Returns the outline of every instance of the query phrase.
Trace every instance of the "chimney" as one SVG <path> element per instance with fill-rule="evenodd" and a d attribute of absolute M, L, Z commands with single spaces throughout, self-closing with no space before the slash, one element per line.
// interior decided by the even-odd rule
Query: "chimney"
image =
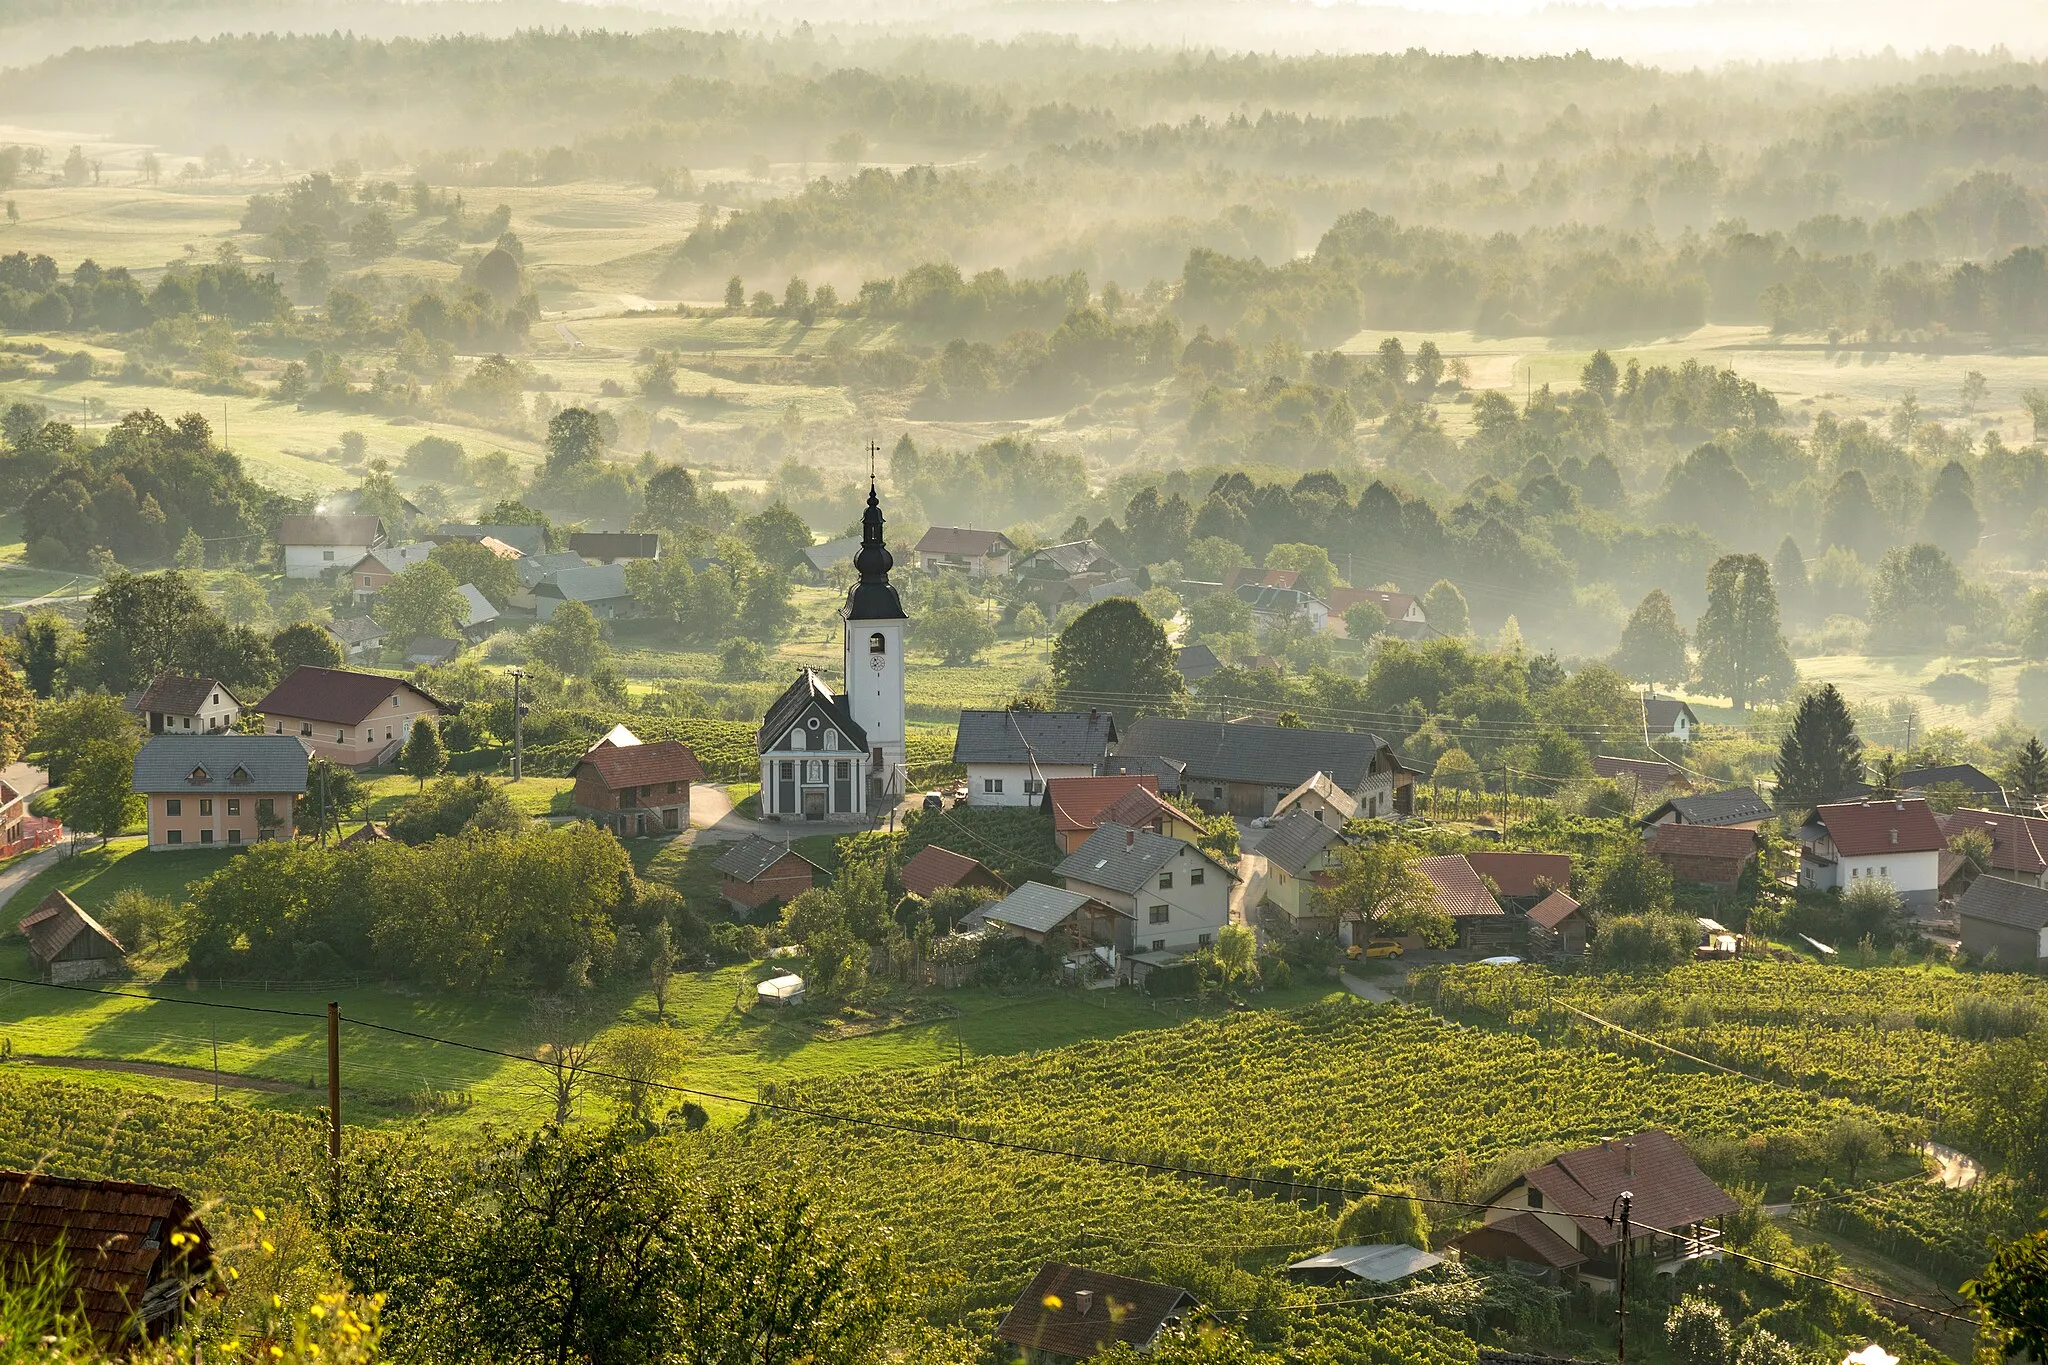
<path fill-rule="evenodd" d="M 1634 1142 L 1631 1138 L 1624 1145 L 1624 1173 L 1626 1178 L 1633 1179 L 1635 1175 L 1634 1164 L 1633 1160 L 1635 1148 Z"/>
<path fill-rule="evenodd" d="M 1896 801 L 1895 810 L 1903 812 L 1904 808 L 1904 802 L 1903 799 Z"/>
<path fill-rule="evenodd" d="M 1134 848 L 1136 839 L 1136 828 L 1127 828 L 1126 833 L 1126 848 Z"/>
<path fill-rule="evenodd" d="M 1094 1296 L 1094 1290 L 1076 1290 L 1073 1295 L 1076 1315 L 1084 1318 L 1088 1316 L 1092 1307 Z"/>

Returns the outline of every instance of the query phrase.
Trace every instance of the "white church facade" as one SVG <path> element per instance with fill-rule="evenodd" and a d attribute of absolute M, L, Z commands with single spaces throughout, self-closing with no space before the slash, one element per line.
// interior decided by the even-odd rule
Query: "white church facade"
<path fill-rule="evenodd" d="M 845 691 L 836 695 L 814 670 L 807 669 L 769 708 L 757 738 L 761 769 L 760 813 L 784 820 L 847 820 L 895 806 L 906 790 L 904 645 L 908 622 L 889 576 L 894 563 L 883 537 L 884 522 L 876 490 L 871 483 L 860 548 L 853 561 L 860 579 L 850 590 L 842 614 Z"/>

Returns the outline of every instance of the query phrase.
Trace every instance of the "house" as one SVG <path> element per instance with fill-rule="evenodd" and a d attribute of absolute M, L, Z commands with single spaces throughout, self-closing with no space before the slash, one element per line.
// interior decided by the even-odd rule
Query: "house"
<path fill-rule="evenodd" d="M 1415 595 L 1388 590 L 1339 587 L 1332 589 L 1327 598 L 1331 633 L 1334 638 L 1349 638 L 1343 617 L 1353 607 L 1368 603 L 1378 606 L 1388 621 L 1388 634 L 1403 639 L 1412 640 L 1422 638 L 1429 633 L 1427 617 L 1420 600 Z"/>
<path fill-rule="evenodd" d="M 1167 801 L 1148 788 L 1132 787 L 1114 800 L 1099 813 L 1096 824 L 1111 823 L 1142 829 L 1192 843 L 1199 843 L 1208 831 L 1189 812 Z"/>
<path fill-rule="evenodd" d="M 934 844 L 923 848 L 903 866 L 900 876 L 906 892 L 927 899 L 942 890 L 961 888 L 984 890 L 999 896 L 1010 893 L 1011 888 L 1006 881 L 975 859 Z"/>
<path fill-rule="evenodd" d="M 1059 1365 L 1091 1357 L 1114 1345 L 1127 1345 L 1144 1354 L 1165 1330 L 1199 1305 L 1192 1294 L 1181 1288 L 1050 1261 L 1041 1268 L 997 1327 L 998 1337 L 1023 1355 L 1023 1365 Z"/>
<path fill-rule="evenodd" d="M 403 662 L 411 667 L 436 666 L 451 662 L 460 655 L 464 644 L 462 640 L 449 637 L 418 636 L 411 639 L 406 646 Z"/>
<path fill-rule="evenodd" d="M 1298 809 L 1318 821 L 1337 828 L 1359 815 L 1359 802 L 1339 786 L 1326 772 L 1318 771 L 1276 802 L 1273 815 L 1276 820 Z"/>
<path fill-rule="evenodd" d="M 1490 883 L 1499 898 L 1515 911 L 1527 911 L 1556 889 L 1569 888 L 1572 866 L 1567 854 L 1516 852 L 1479 852 L 1466 855 L 1466 859 L 1476 872 Z"/>
<path fill-rule="evenodd" d="M 308 579 L 320 577 L 323 573 L 355 565 L 372 550 L 388 544 L 384 526 L 377 516 L 366 514 L 317 514 L 284 516 L 280 521 L 278 537 L 283 553 L 283 571 L 285 578 Z"/>
<path fill-rule="evenodd" d="M 1658 824 L 1645 831 L 1644 850 L 1663 864 L 1676 881 L 1732 889 L 1738 885 L 1745 869 L 1756 860 L 1759 848 L 1759 835 L 1748 827 L 1675 824 Z"/>
<path fill-rule="evenodd" d="M 1972 764 L 1963 763 L 1900 771 L 1893 782 L 1896 789 L 1907 795 L 1925 796 L 1929 789 L 1962 787 L 1967 793 L 1967 798 L 1973 805 L 2003 807 L 2009 803 L 2002 785 Z"/>
<path fill-rule="evenodd" d="M 576 813 L 621 837 L 677 832 L 689 827 L 690 785 L 707 777 L 690 746 L 672 739 L 645 744 L 632 737 L 632 743 L 602 742 L 590 748 L 574 766 L 572 801 Z"/>
<path fill-rule="evenodd" d="M 913 549 L 919 569 L 963 571 L 971 577 L 1003 577 L 1008 571 L 1016 546 L 999 531 L 935 526 L 928 529 Z"/>
<path fill-rule="evenodd" d="M 351 591 L 358 602 L 366 602 L 394 578 L 411 568 L 427 562 L 436 545 L 431 542 L 419 542 L 402 546 L 384 546 L 370 551 L 353 563 L 348 572 Z"/>
<path fill-rule="evenodd" d="M 1593 759 L 1592 766 L 1597 776 L 1614 782 L 1638 801 L 1649 795 L 1671 789 L 1684 790 L 1690 788 L 1690 779 L 1676 766 L 1663 761 L 1638 759 L 1601 755 Z"/>
<path fill-rule="evenodd" d="M 1314 633 L 1323 634 L 1329 629 L 1331 615 L 1327 604 L 1309 592 L 1296 588 L 1272 587 L 1248 583 L 1238 586 L 1234 594 L 1249 605 L 1255 621 L 1261 628 L 1288 621 L 1304 622 Z"/>
<path fill-rule="evenodd" d="M 269 734 L 298 736 L 315 755 L 344 766 L 362 767 L 390 761 L 396 756 L 417 720 L 438 721 L 445 709 L 437 699 L 405 680 L 346 670 L 301 665 L 255 705 Z"/>
<path fill-rule="evenodd" d="M 243 704 L 228 687 L 215 678 L 167 672 L 158 674 L 135 702 L 134 709 L 142 718 L 149 733 L 207 734 L 232 731 L 243 713 Z"/>
<path fill-rule="evenodd" d="M 652 532 L 574 532 L 568 536 L 568 549 L 591 563 L 606 565 L 633 560 L 659 560 L 660 535 Z"/>
<path fill-rule="evenodd" d="M 1456 854 L 1417 859 L 1414 867 L 1431 885 L 1436 910 L 1451 919 L 1457 935 L 1456 946 L 1463 950 L 1499 943 L 1509 930 L 1507 915 L 1467 858 Z M 1359 926 L 1353 926 L 1349 942 L 1357 942 Z M 1346 926 L 1339 926 L 1341 938 Z"/>
<path fill-rule="evenodd" d="M 1070 889 L 1087 895 L 1133 918 L 1135 949 L 1142 961 L 1147 954 L 1177 956 L 1214 945 L 1217 932 L 1230 921 L 1231 888 L 1237 878 L 1227 867 L 1191 843 L 1138 829 L 1105 823 L 1055 869 Z"/>
<path fill-rule="evenodd" d="M 60 890 L 54 890 L 16 925 L 26 942 L 32 966 L 44 981 L 60 984 L 95 978 L 120 971 L 125 966 L 125 949 L 115 937 Z"/>
<path fill-rule="evenodd" d="M 561 569 L 543 578 L 533 589 L 536 618 L 545 622 L 563 605 L 571 601 L 583 603 L 597 619 L 612 619 L 628 613 L 633 602 L 627 588 L 623 563 Z"/>
<path fill-rule="evenodd" d="M 1117 748 L 1118 756 L 1156 756 L 1171 759 L 1184 770 L 1179 788 L 1205 811 L 1248 818 L 1272 814 L 1280 800 L 1321 771 L 1359 802 L 1360 813 L 1368 818 L 1411 813 L 1413 777 L 1382 738 L 1368 733 L 1281 727 L 1252 722 L 1238 723 L 1146 716 L 1133 723 Z"/>
<path fill-rule="evenodd" d="M 1293 589 L 1299 586 L 1300 570 L 1291 570 L 1243 567 L 1230 569 L 1226 574 L 1221 588 L 1225 592 L 1236 596 L 1240 589 L 1246 587 L 1260 588 Z"/>
<path fill-rule="evenodd" d="M 1980 877 L 1956 902 L 1962 948 L 1980 965 L 1995 952 L 1997 965 L 2014 970 L 2040 970 L 2044 959 L 2048 959 L 2048 889 L 1989 876 Z"/>
<path fill-rule="evenodd" d="M 463 632 L 466 638 L 474 641 L 489 633 L 501 620 L 500 613 L 474 584 L 465 583 L 458 585 L 457 591 L 463 598 L 465 609 Z"/>
<path fill-rule="evenodd" d="M 1101 764 L 1101 774 L 1105 776 L 1149 776 L 1156 782 L 1162 795 L 1172 795 L 1181 793 L 1185 776 L 1185 765 L 1160 755 L 1121 755 L 1112 753 Z"/>
<path fill-rule="evenodd" d="M 1666 740 L 1688 743 L 1699 733 L 1700 722 L 1686 702 L 1673 698 L 1662 698 L 1651 694 L 1644 697 L 1642 703 L 1646 737 L 1651 742 Z"/>
<path fill-rule="evenodd" d="M 840 564 L 849 562 L 857 552 L 862 542 L 859 536 L 847 536 L 820 543 L 802 551 L 806 562 L 815 573 L 823 574 Z"/>
<path fill-rule="evenodd" d="M 522 611 L 538 613 L 537 589 L 555 575 L 589 567 L 580 556 L 567 551 L 554 551 L 528 556 L 515 562 L 514 566 L 520 586 L 508 600 L 508 606 Z"/>
<path fill-rule="evenodd" d="M 1738 826 L 1754 831 L 1775 817 L 1775 813 L 1767 802 L 1751 788 L 1739 787 L 1712 792 L 1671 797 L 1643 818 L 1641 824 L 1648 825 L 1669 823 L 1720 826 Z"/>
<path fill-rule="evenodd" d="M 388 633 L 368 615 L 333 619 L 324 624 L 323 628 L 341 650 L 345 661 L 378 656 Z"/>
<path fill-rule="evenodd" d="M 1828 804 L 1818 807 L 1802 838 L 1799 878 L 1800 886 L 1846 891 L 1868 877 L 1889 882 L 1909 909 L 1933 910 L 1939 884 L 1939 857 L 1947 842 L 1924 799 L 1901 799 Z"/>
<path fill-rule="evenodd" d="M 1443 1258 L 1415 1247 L 1398 1243 L 1341 1246 L 1290 1264 L 1284 1270 L 1290 1278 L 1324 1286 L 1341 1286 L 1361 1281 L 1376 1284 L 1391 1284 L 1442 1265 Z"/>
<path fill-rule="evenodd" d="M 1313 902 L 1316 890 L 1334 884 L 1338 852 L 1348 841 L 1337 824 L 1320 821 L 1307 811 L 1297 807 L 1265 830 L 1240 860 L 1247 886 L 1246 900 L 1249 905 L 1271 905 L 1286 915 L 1292 925 L 1307 932 L 1329 932 L 1335 920 Z"/>
<path fill-rule="evenodd" d="M 479 543 L 494 541 L 516 552 L 517 556 L 531 558 L 547 553 L 545 530 L 540 525 L 524 524 L 463 524 L 449 523 L 440 527 L 428 537 L 438 543 L 461 542 Z"/>
<path fill-rule="evenodd" d="M 960 929 L 967 933 L 985 927 L 1061 951 L 1093 945 L 1113 950 L 1109 958 L 1112 967 L 1133 951 L 1134 919 L 1129 911 L 1106 904 L 1086 891 L 1055 887 L 1029 880 L 999 900 L 982 905 L 962 918 Z"/>
<path fill-rule="evenodd" d="M 1578 901 L 1561 889 L 1553 891 L 1527 913 L 1531 948 L 1543 956 L 1578 956 L 1584 953 L 1591 934 L 1591 922 Z"/>
<path fill-rule="evenodd" d="M 769 708 L 758 737 L 762 766 L 760 805 L 763 816 L 823 821 L 829 818 L 858 816 L 866 812 L 871 785 L 868 734 L 852 717 L 846 697 L 834 694 L 814 670 L 807 669 Z"/>
<path fill-rule="evenodd" d="M 969 807 L 1034 806 L 1041 802 L 1047 782 L 1058 778 L 1093 776 L 1119 736 L 1111 713 L 1093 710 L 1062 712 L 1006 710 L 965 710 L 961 712 L 952 761 L 966 767 Z"/>
<path fill-rule="evenodd" d="M 0 778 L 0 856 L 10 856 L 14 845 L 22 841 L 26 835 L 29 820 L 26 795 Z"/>
<path fill-rule="evenodd" d="M 769 840 L 755 835 L 729 846 L 712 864 L 721 873 L 721 895 L 740 910 L 751 911 L 771 902 L 785 902 L 815 886 L 822 869 L 794 850 L 790 843 Z"/>
<path fill-rule="evenodd" d="M 1620 1193 L 1632 1193 L 1629 1259 L 1647 1261 L 1654 1274 L 1672 1274 L 1688 1263 L 1720 1259 L 1721 1220 L 1738 1210 L 1738 1203 L 1703 1173 L 1675 1137 L 1653 1130 L 1563 1155 L 1511 1181 L 1484 1201 L 1482 1226 L 1452 1242 L 1468 1258 L 1516 1263 L 1551 1283 L 1579 1283 L 1600 1292 L 1613 1291 L 1622 1229 L 1606 1220 Z"/>
<path fill-rule="evenodd" d="M 1177 650 L 1175 658 L 1175 667 L 1186 683 L 1193 684 L 1213 675 L 1224 666 L 1209 646 L 1200 642 L 1184 646 Z"/>
<path fill-rule="evenodd" d="M 1036 549 L 1017 562 L 1013 571 L 1019 578 L 1043 582 L 1063 582 L 1085 576 L 1099 576 L 1099 581 L 1123 576 L 1124 569 L 1094 541 L 1084 540 Z"/>
<path fill-rule="evenodd" d="M 1131 790 L 1142 789 L 1157 793 L 1159 780 L 1151 774 L 1113 774 L 1105 776 L 1056 777 L 1047 782 L 1046 802 L 1052 814 L 1055 843 L 1063 854 L 1071 852 L 1083 842 L 1100 823 L 1103 810 Z"/>
<path fill-rule="evenodd" d="M 133 763 L 131 791 L 146 798 L 149 850 L 155 851 L 221 844 L 234 846 L 293 835 L 297 804 L 308 791 L 309 750 L 296 735 L 281 734 L 165 735 L 152 738 L 140 748 Z"/>
<path fill-rule="evenodd" d="M 135 1339 L 158 1339 L 177 1329 L 194 1300 L 215 1282 L 211 1237 L 187 1196 L 171 1187 L 117 1180 L 88 1180 L 34 1172 L 0 1171 L 0 1265 L 38 1265 L 61 1255 L 70 1269 L 63 1307 L 80 1317 L 101 1350 L 112 1353 Z"/>
<path fill-rule="evenodd" d="M 2041 885 L 2048 870 L 2048 820 L 2004 811 L 1965 808 L 1937 818 L 1946 839 L 1952 839 L 1969 829 L 1982 829 L 1992 840 L 1992 856 L 1985 870 L 1987 875 L 2030 885 Z"/>

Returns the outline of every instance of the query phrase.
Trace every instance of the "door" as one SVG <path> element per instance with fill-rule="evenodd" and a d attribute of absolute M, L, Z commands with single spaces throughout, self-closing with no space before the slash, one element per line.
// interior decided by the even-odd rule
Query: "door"
<path fill-rule="evenodd" d="M 644 812 L 638 812 L 635 818 L 635 834 L 643 837 L 646 833 L 646 816 Z"/>
<path fill-rule="evenodd" d="M 778 764 L 779 771 L 777 784 L 775 814 L 785 815 L 794 813 L 797 807 L 795 765 L 794 761 L 783 761 Z"/>
<path fill-rule="evenodd" d="M 827 814 L 827 792 L 822 789 L 808 789 L 803 792 L 803 819 L 823 821 Z"/>
<path fill-rule="evenodd" d="M 848 760 L 837 760 L 834 765 L 833 807 L 837 812 L 848 813 L 854 810 L 851 764 Z"/>

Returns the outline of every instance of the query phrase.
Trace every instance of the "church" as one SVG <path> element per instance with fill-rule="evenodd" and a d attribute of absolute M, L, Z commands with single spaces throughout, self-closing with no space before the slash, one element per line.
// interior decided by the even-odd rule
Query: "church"
<path fill-rule="evenodd" d="M 908 622 L 890 575 L 894 560 L 883 538 L 884 519 L 873 481 L 863 519 L 862 542 L 853 562 L 859 576 L 842 611 L 845 692 L 836 695 L 816 671 L 807 668 L 768 709 L 758 736 L 761 814 L 788 820 L 849 820 L 887 809 L 901 800 L 906 790 L 904 645 Z"/>

